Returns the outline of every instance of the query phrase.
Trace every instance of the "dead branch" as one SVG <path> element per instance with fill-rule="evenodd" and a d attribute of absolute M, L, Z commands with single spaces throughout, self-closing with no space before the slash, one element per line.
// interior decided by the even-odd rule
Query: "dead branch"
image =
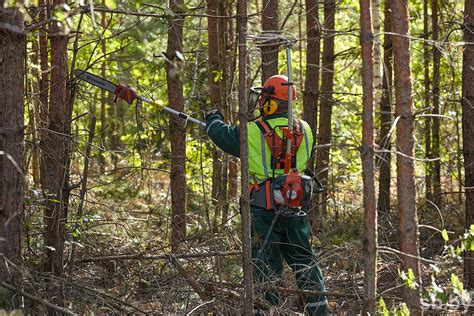
<path fill-rule="evenodd" d="M 54 310 L 66 315 L 77 315 L 69 310 L 53 304 L 43 299 L 27 293 L 5 282 L 2 282 L 1 284 L 3 288 L 16 292 L 20 295 L 33 301 L 44 305 Z"/>
<path fill-rule="evenodd" d="M 178 259 L 204 258 L 213 257 L 219 257 L 228 256 L 241 255 L 241 251 L 233 251 L 229 252 L 216 252 L 200 253 L 175 255 L 169 254 L 148 255 L 142 254 L 117 255 L 113 256 L 107 256 L 87 258 L 77 260 L 75 261 L 79 263 L 90 262 L 98 262 L 116 260 L 167 260 L 172 257 Z"/>
<path fill-rule="evenodd" d="M 192 288 L 199 296 L 203 301 L 208 301 L 209 299 L 208 295 L 202 290 L 198 283 L 192 276 L 179 262 L 175 257 L 171 256 L 170 260 L 173 265 L 178 271 L 187 281 Z"/>

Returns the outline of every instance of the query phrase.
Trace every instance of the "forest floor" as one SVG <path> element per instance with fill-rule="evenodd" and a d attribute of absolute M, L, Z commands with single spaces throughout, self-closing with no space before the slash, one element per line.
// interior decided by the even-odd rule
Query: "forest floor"
<path fill-rule="evenodd" d="M 135 313 L 167 314 L 176 315 L 213 313 L 231 315 L 238 314 L 242 287 L 240 215 L 236 204 L 230 204 L 228 222 L 218 224 L 211 220 L 213 207 L 204 202 L 198 202 L 197 197 L 189 193 L 188 200 L 188 235 L 186 241 L 180 244 L 179 250 L 172 255 L 169 241 L 170 221 L 166 177 L 158 177 L 148 184 L 130 182 L 124 176 L 125 190 L 117 183 L 112 190 L 97 184 L 87 198 L 88 203 L 83 216 L 78 222 L 71 222 L 67 224 L 66 262 L 64 279 L 56 279 L 35 271 L 40 271 L 38 264 L 42 261 L 41 236 L 35 233 L 37 225 L 31 224 L 29 243 L 24 255 L 27 269 L 25 291 L 44 298 L 50 281 L 60 284 L 64 290 L 65 307 L 76 313 L 89 315 Z M 341 201 L 341 207 L 324 223 L 323 228 L 312 241 L 325 279 L 327 291 L 331 294 L 328 298 L 332 315 L 356 315 L 361 311 L 363 296 L 363 268 L 360 235 L 363 220 L 360 211 Z M 462 275 L 462 265 L 449 256 L 449 250 L 438 232 L 427 234 L 423 227 L 421 231 L 422 269 L 423 286 L 427 289 L 425 296 L 428 302 L 434 287 L 442 288 L 445 294 L 455 293 L 451 274 Z M 396 222 L 386 220 L 384 227 L 391 228 L 379 231 L 378 288 L 389 310 L 399 308 L 402 301 L 403 274 L 399 272 L 396 229 Z M 302 295 L 282 294 L 282 304 L 274 309 L 281 315 L 289 315 L 301 312 L 304 305 Z M 290 269 L 286 265 L 284 276 L 277 286 L 296 289 L 295 281 Z M 32 194 L 27 219 L 29 223 L 41 223 L 40 212 L 35 212 L 35 194 Z M 47 312 L 41 304 L 28 305 L 27 313 L 35 314 Z M 462 314 L 464 306 L 448 306 L 452 314 Z M 73 243 L 77 252 L 74 264 L 69 260 Z M 256 292 L 257 304 L 265 307 L 261 293 Z M 145 194 L 147 187 L 162 193 L 156 194 Z M 443 310 L 441 305 L 432 307 L 436 314 Z M 142 192 L 131 197 L 128 191 Z"/>

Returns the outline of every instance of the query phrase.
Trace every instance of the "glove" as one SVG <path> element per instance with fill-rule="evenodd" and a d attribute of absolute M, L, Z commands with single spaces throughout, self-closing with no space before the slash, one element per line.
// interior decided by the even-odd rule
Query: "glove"
<path fill-rule="evenodd" d="M 118 84 L 116 87 L 115 94 L 115 102 L 116 102 L 118 97 L 119 98 L 124 100 L 129 104 L 130 104 L 134 101 L 137 96 L 135 89 L 125 86 L 127 85 L 122 84 Z"/>
<path fill-rule="evenodd" d="M 219 117 L 222 121 L 223 117 L 222 113 L 218 110 L 220 109 L 213 109 L 206 113 L 205 117 L 206 121 L 207 121 L 214 116 L 219 116 Z"/>

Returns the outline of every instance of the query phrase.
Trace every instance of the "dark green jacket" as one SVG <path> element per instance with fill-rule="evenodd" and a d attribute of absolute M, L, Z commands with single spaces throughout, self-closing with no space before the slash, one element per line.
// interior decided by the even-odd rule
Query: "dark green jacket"
<path fill-rule="evenodd" d="M 240 158 L 240 130 L 239 126 L 235 126 L 224 123 L 221 113 L 217 113 L 207 118 L 206 127 L 206 131 L 211 140 L 222 150 L 227 153 Z M 268 119 L 280 117 L 287 117 L 287 113 L 281 113 L 269 116 Z"/>

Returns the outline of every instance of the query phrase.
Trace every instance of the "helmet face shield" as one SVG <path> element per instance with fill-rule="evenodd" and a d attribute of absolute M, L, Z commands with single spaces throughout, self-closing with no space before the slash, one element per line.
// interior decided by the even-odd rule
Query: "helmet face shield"
<path fill-rule="evenodd" d="M 251 113 L 257 109 L 257 105 L 259 102 L 259 101 L 262 96 L 263 88 L 261 87 L 251 87 L 250 90 L 248 100 L 248 112 Z"/>

